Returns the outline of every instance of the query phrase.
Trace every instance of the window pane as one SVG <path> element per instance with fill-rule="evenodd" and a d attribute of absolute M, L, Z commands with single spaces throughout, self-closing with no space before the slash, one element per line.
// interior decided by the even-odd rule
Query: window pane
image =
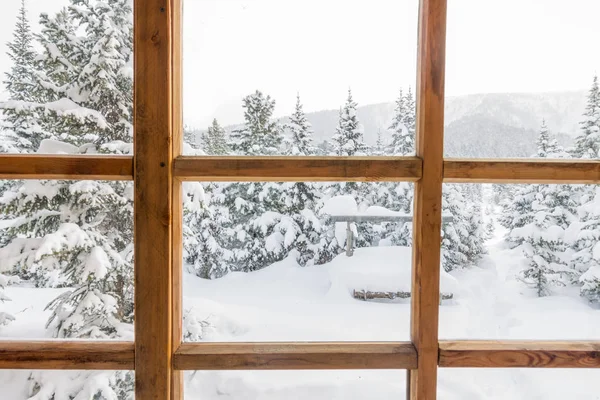
<path fill-rule="evenodd" d="M 347 2 L 342 0 L 317 1 L 267 0 L 184 0 L 184 119 L 186 127 L 187 154 L 198 148 L 209 154 L 244 155 L 372 155 L 393 154 L 404 155 L 414 153 L 414 95 L 415 91 L 418 8 L 418 0 L 403 1 L 385 0 Z"/>
<path fill-rule="evenodd" d="M 49 370 L 0 370 L 0 383 L 3 398 L 14 400 L 43 399 L 109 399 L 130 400 L 134 399 L 134 371 L 77 371 L 63 370 L 59 371 Z"/>
<path fill-rule="evenodd" d="M 537 153 L 536 138 L 543 124 L 572 157 L 598 157 L 599 144 L 593 134 L 593 154 L 586 153 L 591 143 L 578 143 L 577 137 L 586 138 L 599 128 L 599 97 L 595 76 L 600 66 L 600 52 L 587 50 L 595 47 L 600 28 L 594 18 L 600 11 L 600 3 L 594 0 L 559 1 L 529 0 L 448 0 L 445 136 L 445 155 L 452 157 L 531 157 Z"/>
<path fill-rule="evenodd" d="M 597 378 L 598 372 L 592 369 L 482 369 L 467 368 L 447 369 L 441 368 L 438 372 L 438 398 L 446 400 L 503 400 L 507 399 L 516 400 L 562 400 L 566 399 L 597 400 L 600 389 L 600 384 Z"/>
<path fill-rule="evenodd" d="M 208 400 L 219 399 L 223 397 L 234 400 L 245 400 L 250 398 L 276 400 L 300 399 L 323 400 L 339 399 L 356 400 L 368 398 L 379 399 L 404 399 L 406 395 L 405 381 L 406 375 L 405 371 L 391 370 L 348 370 L 344 371 L 335 370 L 331 371 L 196 371 L 185 374 L 185 400 Z"/>
<path fill-rule="evenodd" d="M 78 338 L 131 340 L 133 336 L 133 182 L 81 181 L 28 181 L 1 181 L 4 195 L 0 199 L 0 298 L 0 338 L 24 339 L 45 338 L 68 339 Z"/>
<path fill-rule="evenodd" d="M 600 287 L 600 276 L 598 268 L 599 213 L 598 192 L 596 186 L 572 185 L 504 185 L 456 184 L 444 186 L 444 198 L 448 207 L 453 207 L 455 193 L 462 192 L 471 204 L 461 213 L 466 217 L 464 230 L 445 231 L 443 240 L 453 244 L 444 255 L 444 260 L 452 260 L 443 265 L 456 280 L 456 292 L 453 301 L 440 310 L 440 338 L 498 339 L 595 340 L 600 332 L 600 310 L 598 306 Z"/>
<path fill-rule="evenodd" d="M 2 116 L 0 128 L 0 153 L 124 154 L 132 152 L 133 84 L 133 45 L 132 0 L 90 1 L 62 0 L 30 0 L 22 5 L 20 1 L 6 2 L 0 26 L 0 35 L 8 45 L 6 52 L 0 55 L 0 69 L 3 88 L 0 105 Z"/>
<path fill-rule="evenodd" d="M 387 340 L 409 340 L 411 272 L 411 231 L 413 187 L 408 183 L 250 183 L 229 182 L 225 183 L 184 183 L 184 338 L 188 341 Z"/>

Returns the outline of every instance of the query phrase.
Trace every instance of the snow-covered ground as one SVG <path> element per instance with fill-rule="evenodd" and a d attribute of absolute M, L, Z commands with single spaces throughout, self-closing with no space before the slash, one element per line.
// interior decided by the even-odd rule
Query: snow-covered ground
<path fill-rule="evenodd" d="M 400 247 L 376 247 L 356 250 L 352 258 L 341 255 L 327 265 L 301 268 L 289 259 L 253 273 L 232 273 L 221 279 L 210 281 L 186 274 L 184 280 L 184 310 L 187 328 L 207 341 L 409 340 L 410 300 L 367 302 L 352 298 L 352 289 L 380 291 L 409 291 L 411 249 Z M 443 303 L 440 312 L 440 338 L 507 339 L 598 339 L 600 335 L 600 310 L 591 307 L 573 290 L 558 291 L 551 297 L 539 298 L 514 277 L 524 261 L 519 251 L 507 249 L 501 238 L 504 232 L 499 230 L 489 243 L 489 253 L 477 267 L 442 275 L 442 291 L 454 293 L 454 299 Z M 223 398 L 245 400 L 282 399 L 404 399 L 406 375 L 404 371 L 220 371 L 200 372 L 186 374 L 186 399 L 210 400 Z M 600 374 L 593 370 L 457 369 L 453 370 L 439 369 L 439 399 L 444 400 L 577 400 L 600 400 Z M 0 329 L 0 337 L 21 339 L 45 337 L 44 323 L 49 313 L 43 307 L 62 290 L 9 287 L 6 292 L 13 301 L 4 303 L 4 307 L 16 317 L 15 321 Z M 16 371 L 0 373 L 0 386 L 5 389 L 2 399 L 19 400 L 26 399 L 27 373 Z"/>

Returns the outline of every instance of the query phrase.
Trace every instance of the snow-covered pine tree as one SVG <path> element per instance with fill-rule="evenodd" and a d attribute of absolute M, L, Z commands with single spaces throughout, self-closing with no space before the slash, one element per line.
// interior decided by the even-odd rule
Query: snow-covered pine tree
<path fill-rule="evenodd" d="M 600 89 L 597 76 L 594 76 L 592 86 L 589 91 L 586 109 L 583 115 L 583 119 L 580 124 L 581 128 L 581 133 L 575 140 L 574 158 L 591 158 L 593 159 L 600 158 Z"/>
<path fill-rule="evenodd" d="M 0 152 L 6 153 L 25 152 L 35 151 L 39 142 L 40 129 L 37 123 L 37 114 L 30 108 L 23 108 L 12 102 L 32 102 L 37 100 L 36 94 L 35 77 L 36 72 L 35 63 L 35 52 L 33 46 L 33 36 L 27 15 L 25 0 L 21 0 L 21 6 L 18 13 L 16 25 L 13 34 L 13 40 L 7 44 L 8 50 L 7 54 L 12 63 L 10 71 L 6 73 L 6 77 L 3 82 L 9 94 L 9 102 L 2 107 L 4 118 L 2 130 L 2 142 L 0 146 Z"/>
<path fill-rule="evenodd" d="M 390 150 L 391 154 L 405 156 L 414 155 L 415 149 L 415 136 L 416 126 L 415 103 L 413 98 L 410 87 L 408 93 L 404 96 L 402 89 L 397 100 L 392 121 L 388 129 L 392 132 L 392 141 L 390 145 Z"/>
<path fill-rule="evenodd" d="M 464 197 L 460 186 L 456 184 L 444 184 L 442 201 L 442 209 L 444 214 L 452 215 L 454 221 L 442 225 L 441 262 L 443 267 L 447 272 L 458 268 L 464 268 L 470 265 L 468 254 L 469 252 L 468 241 L 469 231 L 468 214 L 467 203 Z"/>
<path fill-rule="evenodd" d="M 185 261 L 190 267 L 192 272 L 203 279 L 217 279 L 228 273 L 232 255 L 231 251 L 222 247 L 220 241 L 224 235 L 223 230 L 228 221 L 217 207 L 209 207 L 209 202 L 205 195 L 202 185 L 197 182 L 185 182 L 183 188 L 184 194 L 184 211 L 183 220 Z"/>
<path fill-rule="evenodd" d="M 209 128 L 208 126 L 207 132 L 203 133 L 201 139 L 202 149 L 209 155 L 224 155 L 228 154 L 229 150 L 226 137 L 226 133 L 224 129 L 220 126 L 216 118 L 214 118 L 212 124 Z"/>
<path fill-rule="evenodd" d="M 7 230 L 12 240 L 1 252 L 0 259 L 43 285 L 67 285 L 72 288 L 47 305 L 52 312 L 47 328 L 55 338 L 130 338 L 133 315 L 133 270 L 132 187 L 130 183 L 90 181 L 71 182 L 61 181 L 28 181 L 3 196 L 0 206 L 3 212 L 17 219 Z M 71 144 L 49 141 L 41 142 L 39 152 L 50 153 L 57 151 L 76 154 L 97 152 L 122 153 L 131 151 L 133 95 L 132 84 L 132 10 L 130 0 L 71 0 L 71 5 L 52 17 L 44 14 L 40 17 L 41 33 L 36 37 L 42 52 L 36 59 L 37 74 L 33 93 L 41 94 L 36 101 L 12 101 L 14 106 L 39 112 L 42 135 L 36 139 L 55 138 Z M 127 398 L 122 393 L 132 391 L 133 380 L 130 371 L 111 375 L 98 373 L 67 395 L 74 397 L 81 391 L 92 391 L 95 399 Z M 41 394 L 51 399 L 55 390 L 42 371 L 32 375 L 31 395 Z"/>
<path fill-rule="evenodd" d="M 576 218 L 577 197 L 569 185 L 561 185 L 532 184 L 519 187 L 512 201 L 506 200 L 501 223 L 510 230 L 506 239 L 515 246 L 520 246 L 527 260 L 527 265 L 521 273 L 521 278 L 526 284 L 534 289 L 539 297 L 551 294 L 551 285 L 565 285 L 569 280 L 571 271 L 563 260 L 563 254 L 566 248 L 564 237 L 565 230 Z M 546 125 L 543 121 L 537 141 L 537 148 L 536 158 L 565 157 L 563 149 L 557 145 L 556 140 L 549 133 Z"/>
<path fill-rule="evenodd" d="M 214 207 L 221 207 L 223 213 L 229 216 L 229 222 L 226 226 L 223 246 L 233 252 L 233 269 L 246 272 L 261 269 L 287 256 L 293 245 L 295 238 L 303 231 L 291 217 L 282 213 L 285 208 L 285 198 L 283 184 L 275 182 L 236 182 L 225 185 L 214 197 Z M 283 141 L 282 128 L 271 120 L 276 102 L 268 96 L 264 96 L 259 90 L 245 98 L 243 102 L 245 123 L 244 127 L 233 132 L 231 136 L 231 148 L 238 155 L 270 155 L 277 154 Z"/>
<path fill-rule="evenodd" d="M 275 155 L 280 153 L 280 148 L 283 141 L 283 137 L 280 126 L 272 119 L 275 106 L 275 100 L 272 100 L 270 96 L 266 96 L 258 90 L 256 92 L 245 97 L 243 101 L 245 124 L 242 129 L 234 130 L 231 134 L 231 142 L 230 147 L 236 154 L 243 155 Z"/>
<path fill-rule="evenodd" d="M 578 210 L 580 219 L 578 223 L 573 225 L 570 229 L 576 237 L 572 245 L 573 253 L 570 264 L 581 286 L 581 295 L 593 302 L 600 302 L 600 283 L 598 272 L 600 268 L 600 189 L 596 187 L 594 193 L 584 192 L 582 196 L 581 205 Z"/>
<path fill-rule="evenodd" d="M 289 134 L 291 147 L 288 149 L 287 154 L 292 156 L 297 155 L 307 156 L 315 153 L 313 142 L 313 132 L 312 127 L 305 115 L 301 101 L 298 92 L 297 97 L 296 105 L 293 113 L 290 117 L 290 121 L 285 126 L 285 127 Z"/>
<path fill-rule="evenodd" d="M 409 132 L 409 134 L 413 139 L 413 153 L 407 153 L 407 155 L 413 155 L 415 150 L 414 149 L 414 143 L 416 139 L 416 101 L 414 96 L 412 92 L 412 88 L 409 86 L 405 101 L 406 108 L 406 112 L 404 121 L 403 121 Z"/>
<path fill-rule="evenodd" d="M 368 148 L 363 139 L 363 126 L 359 121 L 356 114 L 357 104 L 353 99 L 351 91 L 349 88 L 345 106 L 339 110 L 339 118 L 335 133 L 332 138 L 334 149 L 332 155 L 341 156 L 358 156 L 367 154 Z M 371 205 L 369 198 L 374 186 L 366 182 L 340 182 L 329 185 L 326 190 L 329 198 L 334 196 L 349 195 L 354 198 L 360 210 L 364 209 Z M 358 223 L 357 228 L 356 247 L 363 247 L 371 246 L 375 237 L 372 223 Z M 330 232 L 326 236 L 331 239 L 334 227 L 325 219 L 323 222 L 325 231 Z M 327 247 L 329 243 L 323 244 Z"/>
<path fill-rule="evenodd" d="M 415 154 L 415 110 L 411 90 L 404 96 L 402 89 L 397 100 L 392 121 L 388 129 L 392 132 L 392 139 L 387 151 L 390 154 L 397 156 L 407 156 Z M 371 190 L 372 197 L 369 203 L 408 214 L 412 213 L 413 185 L 407 182 L 376 183 L 377 188 Z M 388 239 L 393 245 L 410 246 L 412 241 L 411 224 L 407 223 L 388 222 L 382 224 L 379 228 L 382 232 L 382 238 Z"/>
<path fill-rule="evenodd" d="M 383 135 L 381 131 L 382 130 L 378 130 L 376 143 L 374 148 L 373 149 L 373 155 L 378 156 L 382 156 L 386 154 L 387 149 L 383 139 Z"/>
<path fill-rule="evenodd" d="M 291 218 L 300 229 L 295 231 L 297 235 L 291 246 L 295 251 L 296 260 L 302 266 L 314 263 L 315 256 L 321 234 L 321 224 L 315 213 L 318 196 L 324 185 L 311 182 L 284 182 L 282 186 L 284 202 L 281 213 Z M 286 155 L 293 156 L 310 156 L 315 154 L 315 148 L 313 142 L 313 130 L 306 117 L 298 93 L 295 109 L 286 127 L 290 137 Z"/>
<path fill-rule="evenodd" d="M 353 100 L 351 91 L 349 88 L 347 100 L 340 112 L 338 124 L 333 140 L 336 145 L 335 153 L 339 156 L 349 156 L 366 155 L 366 146 L 363 140 L 363 128 L 356 115 L 357 103 Z"/>

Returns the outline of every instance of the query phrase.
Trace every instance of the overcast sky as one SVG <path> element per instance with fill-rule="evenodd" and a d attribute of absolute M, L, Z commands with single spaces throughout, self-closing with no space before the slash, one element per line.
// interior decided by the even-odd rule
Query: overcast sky
<path fill-rule="evenodd" d="M 216 115 L 224 125 L 242 121 L 241 97 L 259 88 L 277 100 L 277 116 L 291 113 L 298 90 L 307 111 L 338 108 L 344 102 L 347 90 L 350 86 L 359 105 L 395 100 L 399 87 L 415 86 L 418 0 L 184 0 L 184 110 L 186 123 L 203 128 Z M 449 0 L 448 21 L 446 91 L 448 95 L 494 92 L 532 92 L 588 89 L 593 76 L 600 68 L 600 0 Z M 10 40 L 20 0 L 2 0 L 3 8 L 0 18 L 0 34 L 3 44 Z M 36 31 L 39 12 L 54 12 L 69 0 L 27 0 L 29 15 Z M 0 71 L 7 71 L 10 66 L 4 47 L 0 53 Z"/>

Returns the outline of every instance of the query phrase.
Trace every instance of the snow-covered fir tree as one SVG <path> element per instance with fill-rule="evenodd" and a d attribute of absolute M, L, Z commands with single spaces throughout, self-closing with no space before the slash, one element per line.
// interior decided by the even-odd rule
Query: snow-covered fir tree
<path fill-rule="evenodd" d="M 202 134 L 201 141 L 202 149 L 209 155 L 224 155 L 228 154 L 229 150 L 227 142 L 226 134 L 225 130 L 221 127 L 216 119 L 213 119 L 212 125 L 208 128 L 206 132 Z"/>
<path fill-rule="evenodd" d="M 256 92 L 247 96 L 243 99 L 243 103 L 245 124 L 242 129 L 234 130 L 231 134 L 231 142 L 230 147 L 236 154 L 245 155 L 274 155 L 279 154 L 283 138 L 281 127 L 272 119 L 275 106 L 275 100 L 272 100 L 270 96 L 266 96 L 261 92 L 257 90 Z"/>
<path fill-rule="evenodd" d="M 131 338 L 133 317 L 133 191 L 131 183 L 92 181 L 27 181 L 5 193 L 0 202 L 2 213 L 15 221 L 3 231 L 10 244 L 0 250 L 0 260 L 18 274 L 40 286 L 62 286 L 70 288 L 48 305 L 51 313 L 47 326 L 50 335 L 59 338 Z M 133 89 L 132 80 L 133 42 L 132 10 L 130 0 L 71 0 L 69 7 L 52 16 L 44 14 L 40 17 L 41 33 L 35 36 L 41 52 L 35 59 L 36 73 L 31 92 L 36 94 L 36 100 L 10 100 L 11 106 L 38 113 L 41 134 L 35 137 L 41 153 L 131 153 Z M 114 399 L 133 389 L 133 375 L 129 372 L 109 374 L 96 373 L 68 394 L 74 398 L 79 392 L 92 391 L 95 399 Z M 31 395 L 54 397 L 54 387 L 43 371 L 32 374 Z M 61 141 L 41 140 L 53 137 Z"/>
<path fill-rule="evenodd" d="M 313 132 L 312 127 L 305 115 L 299 94 L 297 94 L 296 105 L 294 111 L 285 127 L 290 137 L 290 147 L 287 151 L 287 154 L 292 156 L 297 155 L 313 155 L 315 151 L 313 143 Z"/>
<path fill-rule="evenodd" d="M 358 119 L 356 114 L 357 104 L 353 99 L 351 91 L 349 88 L 347 99 L 344 108 L 340 109 L 338 125 L 332 141 L 335 143 L 335 155 L 342 156 L 349 156 L 366 155 L 367 148 L 363 140 L 363 128 Z"/>
<path fill-rule="evenodd" d="M 533 288 L 539 297 L 551 294 L 551 286 L 564 285 L 569 282 L 572 271 L 568 268 L 564 259 L 564 253 L 567 247 L 564 238 L 565 231 L 577 218 L 577 194 L 570 185 L 560 185 L 533 184 L 520 186 L 512 199 L 506 199 L 504 203 L 504 211 L 500 222 L 509 229 L 507 240 L 514 246 L 520 246 L 528 263 L 521 273 L 521 279 L 529 286 Z M 546 124 L 542 122 L 537 142 L 538 149 L 535 156 L 540 158 L 557 157 L 565 157 L 566 153 L 561 147 L 557 145 L 556 140 L 548 131 Z"/>
<path fill-rule="evenodd" d="M 3 82 L 9 95 L 9 102 L 2 107 L 4 118 L 0 148 L 0 152 L 6 153 L 35 151 L 39 143 L 40 129 L 37 123 L 38 116 L 32 108 L 20 107 L 13 102 L 32 102 L 37 100 L 36 96 L 35 77 L 36 72 L 35 63 L 36 56 L 33 46 L 33 36 L 27 15 L 25 0 L 21 0 L 21 6 L 18 13 L 16 25 L 13 34 L 13 40 L 7 44 L 8 50 L 7 54 L 12 63 L 10 71 L 6 73 L 6 77 Z"/>
<path fill-rule="evenodd" d="M 382 156 L 386 154 L 386 146 L 384 142 L 383 135 L 381 130 L 378 130 L 376 143 L 373 149 L 373 155 L 378 156 Z"/>
<path fill-rule="evenodd" d="M 284 182 L 282 186 L 284 201 L 283 207 L 280 211 L 291 218 L 300 230 L 296 230 L 296 235 L 291 246 L 295 251 L 295 256 L 298 263 L 303 266 L 314 263 L 321 234 L 321 224 L 315 213 L 318 197 L 324 185 L 311 182 Z M 298 94 L 295 108 L 286 127 L 290 137 L 286 155 L 293 156 L 310 156 L 315 154 L 315 148 L 313 142 L 313 130 L 306 117 Z"/>
<path fill-rule="evenodd" d="M 406 96 L 401 89 L 395 106 L 393 119 L 388 129 L 392 132 L 392 139 L 389 152 L 394 155 L 400 155 L 405 156 L 410 155 L 414 155 L 415 149 L 415 134 L 416 128 L 415 123 L 416 119 L 415 112 L 415 104 L 413 99 L 410 88 Z"/>
<path fill-rule="evenodd" d="M 220 209 L 216 207 L 209 207 L 209 203 L 201 184 L 197 182 L 184 182 L 184 206 L 183 225 L 185 261 L 190 267 L 192 272 L 203 279 L 214 279 L 222 277 L 228 272 L 232 256 L 232 251 L 222 247 L 220 242 L 222 239 L 227 221 L 225 217 L 219 213 Z"/>
<path fill-rule="evenodd" d="M 580 124 L 581 128 L 581 132 L 575 141 L 574 157 L 579 158 L 600 158 L 600 89 L 597 76 L 594 76 L 592 86 L 589 92 L 587 102 L 586 109 L 583 115 L 583 119 Z"/>
<path fill-rule="evenodd" d="M 219 192 L 214 194 L 214 206 L 220 207 L 224 215 L 230 216 L 225 227 L 224 247 L 232 251 L 232 269 L 246 272 L 260 269 L 284 258 L 289 253 L 302 230 L 289 215 L 282 214 L 286 201 L 283 184 L 275 182 L 235 182 L 223 186 Z M 275 122 L 271 121 L 275 103 L 269 96 L 264 96 L 259 90 L 246 97 L 243 101 L 245 124 L 242 128 L 233 132 L 231 136 L 231 147 L 236 154 L 245 155 L 270 155 L 277 154 L 283 141 L 282 128 Z"/>
<path fill-rule="evenodd" d="M 464 197 L 460 186 L 456 184 L 444 184 L 443 192 L 442 205 L 443 214 L 451 215 L 453 219 L 451 223 L 446 223 L 442 225 L 442 244 L 441 259 L 443 268 L 448 271 L 460 268 L 464 268 L 470 266 L 468 241 L 469 231 L 468 215 L 467 202 Z"/>

